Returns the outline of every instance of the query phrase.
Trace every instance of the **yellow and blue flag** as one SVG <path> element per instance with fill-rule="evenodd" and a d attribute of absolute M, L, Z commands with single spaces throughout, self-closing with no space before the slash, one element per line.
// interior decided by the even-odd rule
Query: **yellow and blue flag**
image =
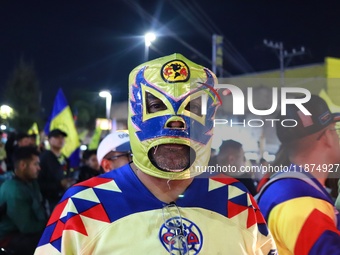
<path fill-rule="evenodd" d="M 95 131 L 89 144 L 88 147 L 89 150 L 93 150 L 98 148 L 101 136 L 102 131 L 100 127 L 96 127 Z"/>
<path fill-rule="evenodd" d="M 29 129 L 27 133 L 30 135 L 34 135 L 32 134 L 36 135 L 36 145 L 39 146 L 40 144 L 40 137 L 39 133 L 38 124 L 35 122 L 34 122 L 30 129 Z"/>
<path fill-rule="evenodd" d="M 71 110 L 68 104 L 64 94 L 61 88 L 57 91 L 57 95 L 55 99 L 53 108 L 52 113 L 48 122 L 45 127 L 44 132 L 45 130 L 46 136 L 52 130 L 57 128 L 65 132 L 68 135 L 65 139 L 65 144 L 62 150 L 62 152 L 65 156 L 69 158 L 70 162 L 70 168 L 77 168 L 80 163 L 80 143 L 78 135 Z"/>

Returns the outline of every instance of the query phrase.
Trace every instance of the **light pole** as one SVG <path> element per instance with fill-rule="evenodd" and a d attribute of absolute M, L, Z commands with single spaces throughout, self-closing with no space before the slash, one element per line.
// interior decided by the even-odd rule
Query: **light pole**
<path fill-rule="evenodd" d="M 284 47 L 282 42 L 279 42 L 275 43 L 271 41 L 264 40 L 263 42 L 265 45 L 266 46 L 275 50 L 276 50 L 276 54 L 278 50 L 278 55 L 277 53 L 280 63 L 280 68 L 281 86 L 285 85 L 284 84 L 284 77 L 285 67 L 288 66 L 293 57 L 300 55 L 305 54 L 305 48 L 301 46 L 301 50 L 297 51 L 294 48 L 291 53 L 288 53 L 288 52 L 284 50 Z M 285 64 L 285 59 L 289 59 L 286 62 Z"/>
<path fill-rule="evenodd" d="M 1 124 L 0 129 L 3 130 L 9 129 L 9 119 L 12 118 L 13 118 L 14 112 L 13 108 L 7 105 L 1 105 L 0 108 L 0 122 Z"/>
<path fill-rule="evenodd" d="M 149 32 L 144 35 L 145 45 L 144 59 L 146 63 L 148 61 L 149 49 L 150 45 L 151 47 L 152 42 L 156 40 L 156 36 L 155 33 L 151 32 Z"/>
<path fill-rule="evenodd" d="M 108 120 L 108 121 L 110 120 L 111 108 L 112 96 L 110 92 L 106 90 L 102 91 L 100 91 L 99 96 L 105 98 L 106 98 L 106 117 Z"/>

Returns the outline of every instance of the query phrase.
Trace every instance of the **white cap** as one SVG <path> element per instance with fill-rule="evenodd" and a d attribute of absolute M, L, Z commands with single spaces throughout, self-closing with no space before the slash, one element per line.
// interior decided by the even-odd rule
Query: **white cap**
<path fill-rule="evenodd" d="M 124 152 L 131 151 L 129 135 L 127 132 L 121 131 L 117 131 L 111 133 L 104 138 L 100 143 L 97 150 L 97 157 L 99 164 L 101 164 L 102 160 L 109 152 L 113 151 Z"/>

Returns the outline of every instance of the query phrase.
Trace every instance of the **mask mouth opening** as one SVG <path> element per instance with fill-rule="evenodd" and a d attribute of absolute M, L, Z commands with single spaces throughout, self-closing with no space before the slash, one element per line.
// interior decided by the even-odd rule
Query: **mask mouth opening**
<path fill-rule="evenodd" d="M 190 168 L 193 163 L 196 159 L 196 153 L 194 149 L 187 145 L 181 144 L 170 143 L 168 144 L 162 144 L 152 147 L 148 152 L 148 156 L 153 166 L 162 171 L 166 172 L 179 173 L 184 171 Z"/>

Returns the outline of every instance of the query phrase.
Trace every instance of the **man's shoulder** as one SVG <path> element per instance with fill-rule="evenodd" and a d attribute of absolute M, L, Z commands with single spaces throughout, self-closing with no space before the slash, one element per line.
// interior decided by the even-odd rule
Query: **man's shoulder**
<path fill-rule="evenodd" d="M 67 224 L 73 224 L 73 220 L 77 219 L 81 216 L 85 216 L 89 218 L 89 220 L 97 220 L 108 223 L 112 222 L 114 218 L 117 218 L 122 209 L 118 204 L 123 193 L 123 191 L 119 188 L 114 179 L 109 175 L 106 174 L 97 176 L 76 184 L 69 188 L 65 193 L 63 197 L 55 208 L 49 221 L 48 226 L 62 219 Z M 110 210 L 106 210 L 103 208 L 111 208 Z"/>
<path fill-rule="evenodd" d="M 220 202 L 216 202 L 213 206 L 218 206 L 217 211 L 221 212 L 234 224 L 241 227 L 243 229 L 248 232 L 253 232 L 254 228 L 257 228 L 262 235 L 267 236 L 268 234 L 268 229 L 266 223 L 254 198 L 245 186 L 245 185 L 238 180 L 232 177 L 226 176 L 222 174 L 207 179 L 208 183 L 208 189 L 211 194 Z M 223 209 L 222 211 L 219 209 L 222 204 Z"/>
<path fill-rule="evenodd" d="M 23 187 L 22 182 L 14 178 L 6 180 L 1 186 L 0 189 L 0 194 L 3 196 L 9 197 L 7 196 L 14 197 L 16 194 L 21 196 L 23 195 L 22 192 Z"/>
<path fill-rule="evenodd" d="M 256 203 L 252 195 L 244 184 L 238 180 L 232 177 L 226 176 L 222 174 L 212 177 L 201 180 L 202 182 L 206 182 L 207 192 L 216 199 L 223 203 L 223 200 L 227 204 L 236 204 L 247 207 L 251 204 L 256 204 Z M 202 187 L 204 185 L 198 185 Z"/>
<path fill-rule="evenodd" d="M 127 183 L 129 182 L 125 179 L 127 179 L 129 175 L 128 170 L 129 172 L 130 167 L 128 164 L 109 172 L 102 174 L 99 175 L 78 183 L 74 185 L 66 191 L 64 196 L 69 197 L 71 197 L 80 192 L 83 192 L 88 189 L 92 189 L 101 190 L 101 189 L 109 191 L 118 192 L 122 193 L 117 182 L 122 183 L 122 182 Z"/>
<path fill-rule="evenodd" d="M 231 188 L 237 188 L 247 193 L 249 193 L 249 192 L 245 185 L 234 177 L 227 176 L 223 174 L 219 174 L 208 178 L 209 182 L 216 182 L 221 183 L 222 186 L 223 184 Z"/>
<path fill-rule="evenodd" d="M 20 185 L 20 183 L 17 179 L 13 178 L 9 179 L 8 179 L 4 181 L 1 185 L 1 189 L 4 189 L 5 190 L 9 188 L 18 187 L 16 186 Z"/>
<path fill-rule="evenodd" d="M 67 194 L 70 196 L 71 196 L 81 190 L 87 189 L 100 188 L 99 186 L 102 186 L 102 188 L 104 184 L 106 184 L 114 182 L 114 179 L 109 177 L 106 177 L 102 175 L 99 175 L 78 183 L 72 186 L 65 194 Z"/>
<path fill-rule="evenodd" d="M 318 184 L 307 176 L 301 176 L 304 178 L 298 178 L 299 176 L 294 177 L 294 175 L 286 178 L 279 178 L 280 176 L 279 174 L 272 179 L 270 179 L 270 183 L 263 187 L 258 198 L 258 202 L 262 210 L 267 217 L 269 212 L 276 206 L 284 203 L 286 204 L 296 199 L 300 198 L 309 197 L 313 202 L 313 199 L 322 200 L 328 201 L 327 194 L 322 191 L 322 188 L 318 187 Z"/>
<path fill-rule="evenodd" d="M 278 194 L 281 196 L 285 195 L 286 196 L 290 197 L 291 196 L 302 196 L 306 195 L 314 196 L 315 194 L 319 194 L 320 192 L 319 190 L 315 188 L 316 184 L 314 183 L 312 179 L 308 178 L 308 176 L 299 177 L 299 176 L 294 177 L 293 175 L 289 177 L 285 178 L 280 178 L 280 175 L 279 175 L 270 180 L 271 183 L 266 187 L 264 187 L 263 194 L 263 195 L 268 194 Z"/>
<path fill-rule="evenodd" d="M 40 160 L 45 160 L 50 159 L 55 157 L 55 156 L 52 151 L 48 150 L 43 151 L 40 155 Z"/>

